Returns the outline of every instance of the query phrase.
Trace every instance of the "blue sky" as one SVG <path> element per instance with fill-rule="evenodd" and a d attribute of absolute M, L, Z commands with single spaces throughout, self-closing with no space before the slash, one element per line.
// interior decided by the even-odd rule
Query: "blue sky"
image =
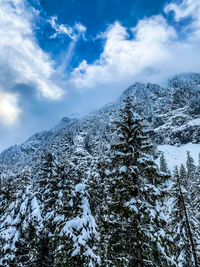
<path fill-rule="evenodd" d="M 200 66 L 199 46 L 200 42 L 200 0 L 176 0 L 172 1 L 152 0 L 58 0 L 0 0 L 0 101 L 0 150 L 13 144 L 22 142 L 33 133 L 53 127 L 64 116 L 84 115 L 92 110 L 101 106 L 110 101 L 117 99 L 126 88 L 136 81 L 145 82 L 155 82 L 165 86 L 169 78 L 176 74 L 183 72 L 199 72 Z"/>

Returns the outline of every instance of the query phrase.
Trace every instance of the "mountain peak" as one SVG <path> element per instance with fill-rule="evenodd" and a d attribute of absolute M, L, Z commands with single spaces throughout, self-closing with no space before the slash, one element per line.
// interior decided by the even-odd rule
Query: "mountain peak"
<path fill-rule="evenodd" d="M 52 131 L 55 132 L 70 125 L 75 121 L 76 121 L 76 118 L 63 117 L 59 123 L 54 127 L 53 127 Z"/>
<path fill-rule="evenodd" d="M 170 87 L 172 87 L 187 90 L 193 89 L 197 87 L 200 89 L 200 73 L 182 73 L 178 75 L 176 75 L 171 79 L 170 79 L 168 83 Z"/>

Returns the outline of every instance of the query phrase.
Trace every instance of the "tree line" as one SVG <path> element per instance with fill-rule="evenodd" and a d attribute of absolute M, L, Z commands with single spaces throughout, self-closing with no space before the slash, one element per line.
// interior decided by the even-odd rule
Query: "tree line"
<path fill-rule="evenodd" d="M 161 155 L 159 168 L 155 163 L 155 148 L 150 140 L 151 132 L 146 121 L 135 113 L 132 99 L 128 96 L 124 101 L 124 106 L 120 109 L 118 119 L 112 122 L 112 126 L 115 136 L 108 153 L 101 157 L 91 155 L 83 146 L 86 135 L 83 128 L 76 137 L 76 147 L 67 160 L 57 155 L 57 147 L 45 153 L 37 167 L 37 173 L 32 174 L 32 169 L 27 167 L 20 174 L 0 179 L 0 267 L 33 267 L 102 266 L 169 267 L 173 266 L 188 267 L 200 267 L 200 164 L 196 166 L 188 151 L 186 166 L 176 167 L 172 175 L 168 170 L 164 155 Z"/>

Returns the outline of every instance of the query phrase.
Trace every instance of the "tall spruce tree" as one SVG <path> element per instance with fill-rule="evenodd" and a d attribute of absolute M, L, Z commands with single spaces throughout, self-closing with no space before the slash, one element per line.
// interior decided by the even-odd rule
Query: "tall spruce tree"
<path fill-rule="evenodd" d="M 177 167 L 175 167 L 173 178 L 172 194 L 173 198 L 172 205 L 171 223 L 173 230 L 172 230 L 174 234 L 173 237 L 177 245 L 177 252 L 176 254 L 178 266 L 182 266 L 184 267 L 189 266 L 193 266 L 198 267 L 198 261 L 196 249 L 195 235 L 195 231 L 191 224 L 191 220 L 193 215 L 190 211 L 191 206 L 191 202 L 187 202 L 190 197 L 188 197 L 189 191 L 187 191 L 185 185 L 184 187 L 185 181 L 185 173 L 184 166 L 181 166 L 181 172 L 179 172 L 183 174 L 183 178 L 179 173 Z"/>
<path fill-rule="evenodd" d="M 194 266 L 198 266 L 198 264 L 200 265 L 197 254 L 200 254 L 197 250 L 199 242 L 199 217 L 196 216 L 196 212 L 198 209 L 197 207 L 199 198 L 198 198 L 200 190 L 199 189 L 199 185 L 197 175 L 198 169 L 199 168 L 195 166 L 194 160 L 191 155 L 189 151 L 187 151 L 186 170 L 187 176 L 186 189 L 187 193 L 184 194 L 184 198 L 185 202 L 186 210 L 188 217 L 188 222 L 189 234 L 194 263 Z"/>
<path fill-rule="evenodd" d="M 153 159 L 153 146 L 149 141 L 149 131 L 146 126 L 144 120 L 137 116 L 133 110 L 132 99 L 128 96 L 124 102 L 124 106 L 120 111 L 119 120 L 115 122 L 118 141 L 112 145 L 112 154 L 110 164 L 107 171 L 107 208 L 105 209 L 104 224 L 104 233 L 106 233 L 104 240 L 104 256 L 102 260 L 104 266 L 135 266 L 139 267 L 148 266 L 172 266 L 175 264 L 169 248 L 171 240 L 166 231 L 166 221 L 162 212 L 161 201 L 165 193 L 162 185 L 168 177 L 158 172 L 157 167 Z"/>
<path fill-rule="evenodd" d="M 161 153 L 160 160 L 160 171 L 165 173 L 169 173 L 168 166 L 167 168 L 167 163 L 165 158 L 164 153 Z"/>
<path fill-rule="evenodd" d="M 3 267 L 9 267 L 9 265 L 13 260 L 15 257 L 15 253 L 17 249 L 15 245 L 15 243 L 13 239 L 14 235 L 17 231 L 17 229 L 11 226 L 12 220 L 12 216 L 14 212 L 15 211 L 11 211 L 14 205 L 16 198 L 15 196 L 16 184 L 13 183 L 13 177 L 9 177 L 4 179 L 1 178 L 0 183 L 0 224 L 1 228 L 0 237 L 0 266 Z"/>
<path fill-rule="evenodd" d="M 187 187 L 189 183 L 190 185 L 190 182 L 194 180 L 195 178 L 196 167 L 194 163 L 194 160 L 190 154 L 190 153 L 188 150 L 187 153 L 186 167 L 187 173 Z"/>
<path fill-rule="evenodd" d="M 55 225 L 53 221 L 55 214 L 55 203 L 58 198 L 57 196 L 58 192 L 57 187 L 58 186 L 55 171 L 54 165 L 55 163 L 53 155 L 50 153 L 46 153 L 43 157 L 41 167 L 38 174 L 37 183 L 38 190 L 37 194 L 41 206 L 42 214 L 43 219 L 42 224 L 39 228 L 34 242 L 36 246 L 35 253 L 33 257 L 34 266 L 39 266 L 44 267 L 53 266 L 54 262 L 54 257 L 55 249 L 51 241 L 53 235 L 55 230 Z"/>
<path fill-rule="evenodd" d="M 186 267 L 187 266 L 192 266 L 192 255 L 190 247 L 190 243 L 187 224 L 186 222 L 184 206 L 185 204 L 184 199 L 183 192 L 185 192 L 185 188 L 182 184 L 181 186 L 181 181 L 178 169 L 178 167 L 176 166 L 173 173 L 171 194 L 172 200 L 170 219 L 170 226 L 171 224 L 173 234 L 173 238 L 177 245 L 176 246 L 176 259 L 178 266 Z M 181 167 L 181 173 L 185 175 L 185 169 L 183 165 Z"/>
<path fill-rule="evenodd" d="M 96 253 L 95 245 L 95 241 L 97 237 L 96 224 L 95 220 L 91 212 L 89 201 L 88 186 L 89 171 L 90 167 L 91 157 L 88 153 L 84 148 L 84 141 L 85 135 L 84 131 L 80 131 L 74 139 L 74 143 L 76 143 L 76 147 L 71 157 L 71 162 L 68 167 L 69 168 L 66 174 L 66 176 L 71 186 L 70 186 L 67 198 L 65 198 L 69 208 L 69 212 L 64 221 L 60 221 L 58 228 L 59 233 L 58 233 L 61 243 L 59 251 L 59 262 L 63 264 L 60 266 L 78 266 L 83 267 L 90 266 L 94 266 L 98 265 L 99 259 Z"/>
<path fill-rule="evenodd" d="M 29 225 L 29 218 L 31 211 L 31 201 L 33 196 L 31 179 L 29 170 L 25 170 L 19 175 L 14 178 L 12 183 L 15 185 L 15 191 L 12 192 L 12 199 L 13 200 L 9 199 L 10 203 L 7 207 L 4 214 L 2 214 L 1 219 L 1 228 L 2 226 L 1 239 L 2 243 L 1 260 L 2 266 L 22 267 L 31 266 L 29 261 L 30 257 L 31 245 L 31 238 L 30 240 L 31 233 Z"/>
<path fill-rule="evenodd" d="M 198 164 L 195 171 L 194 178 L 189 182 L 187 196 L 188 194 L 187 200 L 187 204 L 188 214 L 190 222 L 191 230 L 193 236 L 194 242 L 194 246 L 196 251 L 197 257 L 197 261 L 200 267 L 200 166 L 198 162 Z"/>

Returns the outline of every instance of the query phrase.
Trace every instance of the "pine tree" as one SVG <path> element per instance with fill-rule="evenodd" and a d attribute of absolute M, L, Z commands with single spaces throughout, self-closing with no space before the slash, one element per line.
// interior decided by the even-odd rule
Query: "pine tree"
<path fill-rule="evenodd" d="M 160 160 L 160 171 L 165 173 L 169 173 L 168 166 L 167 168 L 167 163 L 165 158 L 164 153 L 161 153 Z"/>
<path fill-rule="evenodd" d="M 200 233 L 199 232 L 200 218 L 196 217 L 196 213 L 198 209 L 197 207 L 199 200 L 198 198 L 200 190 L 199 189 L 199 185 L 197 180 L 197 176 L 198 168 L 195 166 L 194 161 L 188 150 L 187 153 L 187 158 L 186 163 L 187 177 L 186 188 L 187 194 L 184 195 L 185 199 L 185 204 L 188 216 L 188 228 L 190 228 L 189 233 L 190 240 L 192 252 L 193 253 L 194 265 L 196 266 L 198 265 L 197 252 L 197 248 L 199 241 L 199 237 Z"/>
<path fill-rule="evenodd" d="M 188 204 L 187 202 L 188 210 L 188 214 L 190 222 L 192 234 L 193 234 L 194 244 L 196 251 L 197 256 L 197 260 L 200 267 L 200 160 L 195 171 L 194 179 L 189 183 L 188 188 L 189 197 L 187 197 Z"/>
<path fill-rule="evenodd" d="M 187 173 L 184 165 L 182 163 L 180 167 L 180 174 L 182 187 L 183 186 L 184 186 L 186 191 L 187 183 Z"/>
<path fill-rule="evenodd" d="M 56 214 L 54 220 L 56 224 L 55 234 L 54 234 L 53 238 L 52 238 L 56 248 L 55 255 L 55 265 L 58 266 L 68 266 L 70 263 L 73 267 L 72 261 L 69 260 L 70 250 L 71 250 L 73 246 L 73 242 L 69 236 L 63 234 L 63 227 L 73 216 L 73 202 L 72 197 L 73 199 L 73 187 L 74 175 L 73 165 L 70 163 L 65 163 L 64 167 L 60 173 L 59 172 L 60 179 L 61 177 L 59 184 L 59 200 L 56 207 Z"/>
<path fill-rule="evenodd" d="M 15 200 L 15 186 L 16 186 L 13 182 L 13 177 L 8 177 L 10 178 L 1 179 L 0 182 L 0 224 L 1 228 L 0 237 L 0 265 L 1 267 L 8 266 L 10 262 L 14 259 L 16 250 L 15 243 L 13 246 L 9 246 L 9 245 L 12 241 L 13 236 L 11 230 L 10 223 L 11 225 L 11 217 L 8 211 L 12 208 L 10 206 Z"/>
<path fill-rule="evenodd" d="M 58 228 L 59 230 L 59 235 L 61 242 L 60 248 L 58 252 L 59 256 L 59 263 L 63 265 L 60 266 L 96 266 L 99 261 L 97 254 L 96 256 L 95 241 L 97 237 L 96 225 L 95 220 L 91 212 L 89 201 L 88 187 L 89 169 L 91 160 L 91 156 L 84 149 L 84 142 L 85 132 L 79 132 L 79 134 L 75 137 L 74 142 L 76 143 L 76 147 L 71 157 L 71 163 L 67 166 L 68 170 L 66 170 L 66 179 L 70 185 L 68 194 L 67 199 L 65 195 L 66 202 L 70 210 L 70 211 L 63 221 L 60 221 Z M 79 160 L 81 156 L 81 161 Z"/>
<path fill-rule="evenodd" d="M 2 248 L 1 255 L 1 263 L 5 266 L 25 266 L 23 267 L 29 266 L 29 252 L 31 248 L 30 245 L 30 238 L 29 218 L 31 207 L 32 192 L 31 179 L 29 170 L 24 170 L 21 175 L 19 175 L 13 179 L 12 183 L 15 184 L 15 191 L 11 192 L 13 193 L 12 199 L 7 207 L 5 212 L 1 218 L 2 221 L 1 226 L 3 229 L 1 233 Z"/>
<path fill-rule="evenodd" d="M 127 97 L 124 108 L 120 109 L 120 119 L 115 122 L 119 139 L 117 143 L 113 144 L 110 166 L 110 171 L 107 177 L 108 184 L 107 197 L 107 201 L 108 205 L 106 210 L 104 226 L 108 234 L 104 237 L 105 256 L 103 260 L 103 266 L 136 266 L 140 267 L 145 266 L 173 266 L 173 263 L 168 246 L 170 242 L 169 237 L 165 232 L 166 222 L 163 215 L 160 201 L 165 193 L 160 185 L 164 182 L 167 177 L 158 173 L 157 168 L 153 159 L 153 146 L 149 141 L 149 132 L 144 124 L 144 120 L 133 113 L 132 99 Z"/>
<path fill-rule="evenodd" d="M 55 203 L 58 198 L 57 182 L 56 175 L 54 172 L 54 165 L 55 161 L 53 155 L 50 153 L 48 153 L 43 156 L 43 161 L 38 176 L 37 180 L 38 192 L 37 191 L 38 198 L 41 204 L 42 215 L 43 219 L 42 226 L 39 230 L 38 235 L 35 236 L 34 242 L 37 247 L 33 256 L 33 260 L 34 264 L 33 266 L 39 266 L 44 267 L 53 266 L 54 262 L 54 258 L 55 248 L 51 242 L 51 238 L 54 234 L 55 229 L 55 225 L 53 221 L 55 214 Z"/>
<path fill-rule="evenodd" d="M 91 167 L 88 192 L 89 190 L 89 199 L 91 210 L 91 212 L 95 218 L 98 224 L 98 238 L 95 240 L 96 250 L 101 260 L 101 265 L 99 266 L 103 266 L 104 262 L 103 262 L 105 251 L 105 246 L 104 248 L 105 241 L 104 239 L 107 233 L 105 228 L 104 230 L 104 209 L 106 205 L 107 198 L 106 197 L 106 186 L 107 186 L 105 177 L 108 170 L 106 169 L 108 164 L 108 159 L 106 155 L 102 156 L 104 157 L 98 158 L 92 162 Z"/>
<path fill-rule="evenodd" d="M 185 216 L 183 199 L 181 196 L 181 192 L 184 190 L 180 183 L 180 176 L 178 171 L 178 167 L 176 166 L 174 170 L 173 178 L 172 183 L 172 188 L 171 192 L 172 198 L 172 212 L 170 216 L 170 224 L 172 228 L 173 235 L 173 239 L 174 239 L 177 245 L 176 248 L 176 258 L 178 266 L 184 266 L 182 267 L 191 266 L 192 262 L 192 257 L 190 248 L 190 244 L 187 225 L 186 223 Z M 183 174 L 185 173 L 185 169 L 183 165 L 181 167 L 181 173 Z"/>
<path fill-rule="evenodd" d="M 194 179 L 195 175 L 196 167 L 194 163 L 194 160 L 191 156 L 189 151 L 187 151 L 187 158 L 186 162 L 187 176 L 187 185 Z"/>
<path fill-rule="evenodd" d="M 189 217 L 188 206 L 186 202 L 186 197 L 187 193 L 188 193 L 183 185 L 182 178 L 178 172 L 177 166 L 174 171 L 173 182 L 172 193 L 173 201 L 171 218 L 172 218 L 171 224 L 173 229 L 174 236 L 173 237 L 177 245 L 177 264 L 184 267 L 189 266 L 193 266 L 197 267 L 198 265 L 197 261 L 196 248 L 194 240 L 194 232 L 192 231 L 191 222 Z M 184 167 L 181 165 L 181 173 L 185 175 Z"/>

